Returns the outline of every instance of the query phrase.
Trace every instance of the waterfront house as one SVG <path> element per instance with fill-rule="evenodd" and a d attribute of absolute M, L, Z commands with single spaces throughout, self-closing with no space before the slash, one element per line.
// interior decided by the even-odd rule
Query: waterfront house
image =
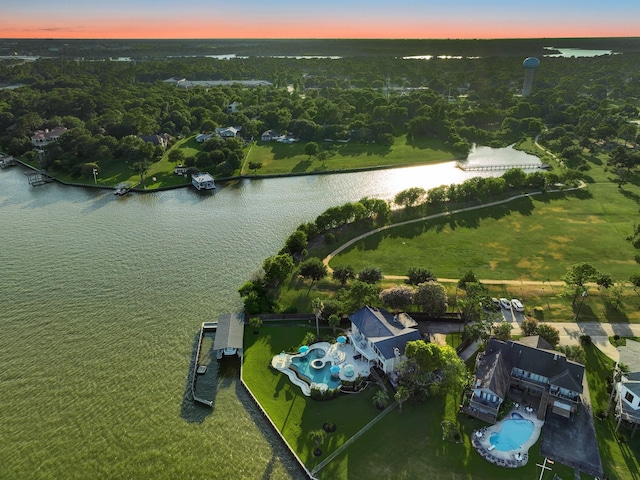
<path fill-rule="evenodd" d="M 377 366 L 388 374 L 392 373 L 400 363 L 406 360 L 405 349 L 407 342 L 421 339 L 421 335 L 417 328 L 417 322 L 407 314 L 403 313 L 395 315 L 382 308 L 365 306 L 349 316 L 351 323 L 351 329 L 349 333 L 350 340 L 357 352 L 373 366 Z"/>
<path fill-rule="evenodd" d="M 192 174 L 192 185 L 198 190 L 212 190 L 216 188 L 215 186 L 214 179 L 209 173 L 205 172 L 197 173 Z"/>
<path fill-rule="evenodd" d="M 35 147 L 42 147 L 47 145 L 50 143 L 58 140 L 60 136 L 68 130 L 66 127 L 59 126 L 51 129 L 37 130 L 31 138 L 32 145 Z"/>
<path fill-rule="evenodd" d="M 508 397 L 515 402 L 524 404 L 533 411 L 537 411 L 538 418 L 544 421 L 548 409 L 553 413 L 568 418 L 577 410 L 583 391 L 584 366 L 567 359 L 564 354 L 553 350 L 552 346 L 538 336 L 523 337 L 518 341 L 510 340 L 506 342 L 493 338 L 489 340 L 486 350 L 477 356 L 475 381 L 468 395 L 468 402 L 462 408 L 466 413 L 489 422 L 495 423 L 501 405 Z"/>
<path fill-rule="evenodd" d="M 627 338 L 625 346 L 618 348 L 620 355 L 619 363 L 615 367 L 614 387 L 611 394 L 611 399 L 614 403 L 614 413 L 617 423 L 616 432 L 624 420 L 626 426 L 632 429 L 632 437 L 640 424 L 640 343 Z M 621 363 L 627 366 L 629 371 L 623 371 L 619 368 Z"/>

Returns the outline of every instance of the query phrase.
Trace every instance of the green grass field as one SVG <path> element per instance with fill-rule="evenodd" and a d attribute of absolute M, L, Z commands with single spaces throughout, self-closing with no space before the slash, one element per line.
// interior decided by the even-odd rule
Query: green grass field
<path fill-rule="evenodd" d="M 320 142 L 320 150 L 334 148 L 336 153 L 323 163 L 316 157 L 310 157 L 304 153 L 305 142 L 298 142 L 291 144 L 284 144 L 275 142 L 265 143 L 260 142 L 254 145 L 247 161 L 262 163 L 262 167 L 255 174 L 320 173 L 325 171 L 344 170 L 389 166 L 414 165 L 440 162 L 461 158 L 458 153 L 453 151 L 441 141 L 436 139 L 412 140 L 407 140 L 406 135 L 396 137 L 396 143 L 390 147 L 372 144 L 340 143 Z"/>

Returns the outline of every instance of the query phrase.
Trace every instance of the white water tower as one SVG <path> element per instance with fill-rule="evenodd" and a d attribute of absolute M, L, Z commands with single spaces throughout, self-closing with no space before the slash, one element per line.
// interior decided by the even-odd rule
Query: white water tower
<path fill-rule="evenodd" d="M 534 71 L 539 67 L 540 63 L 539 59 L 533 57 L 529 57 L 524 60 L 523 65 L 525 69 L 525 76 L 522 91 L 522 96 L 530 96 L 532 86 Z"/>

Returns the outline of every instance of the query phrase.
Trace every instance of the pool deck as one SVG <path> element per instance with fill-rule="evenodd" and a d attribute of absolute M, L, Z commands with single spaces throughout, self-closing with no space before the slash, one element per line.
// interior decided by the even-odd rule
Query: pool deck
<path fill-rule="evenodd" d="M 489 462 L 502 467 L 509 468 L 517 468 L 526 465 L 528 461 L 528 451 L 538 440 L 544 421 L 538 419 L 536 411 L 532 409 L 526 409 L 522 406 L 518 406 L 508 413 L 503 420 L 493 425 L 482 428 L 473 432 L 471 436 L 472 443 L 477 452 Z M 534 429 L 529 439 L 516 450 L 504 451 L 497 450 L 490 442 L 491 434 L 501 430 L 503 421 L 511 419 L 511 413 L 517 413 L 525 419 L 532 421 L 534 425 Z"/>
<path fill-rule="evenodd" d="M 302 353 L 290 354 L 283 352 L 273 357 L 270 365 L 275 369 L 287 375 L 294 384 L 300 387 L 305 396 L 310 396 L 311 387 L 322 389 L 326 389 L 327 385 L 323 383 L 310 385 L 306 382 L 298 377 L 296 373 L 290 368 L 292 358 L 297 357 L 302 357 L 321 349 L 325 352 L 324 356 L 319 357 L 315 357 L 310 361 L 319 363 L 317 368 L 321 368 L 328 363 L 332 366 L 336 365 L 341 367 L 339 377 L 340 381 L 353 381 L 360 376 L 367 377 L 370 373 L 370 367 L 368 363 L 355 358 L 359 354 L 352 345 L 348 344 L 338 343 L 318 342 L 309 346 L 309 351 Z"/>

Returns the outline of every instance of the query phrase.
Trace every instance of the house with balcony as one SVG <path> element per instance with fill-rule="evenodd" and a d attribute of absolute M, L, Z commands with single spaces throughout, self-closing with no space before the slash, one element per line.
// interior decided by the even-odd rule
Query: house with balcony
<path fill-rule="evenodd" d="M 582 399 L 584 374 L 584 366 L 567 359 L 565 355 L 553 350 L 552 346 L 538 336 L 534 336 L 505 342 L 494 338 L 489 340 L 486 350 L 477 356 L 475 381 L 467 395 L 467 400 L 461 408 L 465 413 L 492 423 L 496 422 L 500 407 L 507 398 L 536 412 L 539 419 L 544 420 L 548 412 L 568 418 L 575 412 Z"/>
<path fill-rule="evenodd" d="M 382 308 L 365 306 L 349 316 L 351 323 L 351 328 L 348 335 L 352 344 L 358 353 L 372 366 L 377 366 L 387 374 L 391 374 L 401 362 L 406 361 L 405 350 L 407 342 L 422 339 L 421 335 L 417 328 L 417 322 L 407 314 L 403 313 L 395 315 Z"/>
<path fill-rule="evenodd" d="M 619 362 L 614 370 L 614 387 L 611 393 L 611 398 L 614 408 L 614 414 L 616 421 L 616 433 L 622 425 L 632 430 L 632 437 L 640 426 L 640 343 L 627 338 L 626 345 L 618 348 L 620 355 Z M 620 368 L 620 363 L 629 367 L 624 370 Z"/>

